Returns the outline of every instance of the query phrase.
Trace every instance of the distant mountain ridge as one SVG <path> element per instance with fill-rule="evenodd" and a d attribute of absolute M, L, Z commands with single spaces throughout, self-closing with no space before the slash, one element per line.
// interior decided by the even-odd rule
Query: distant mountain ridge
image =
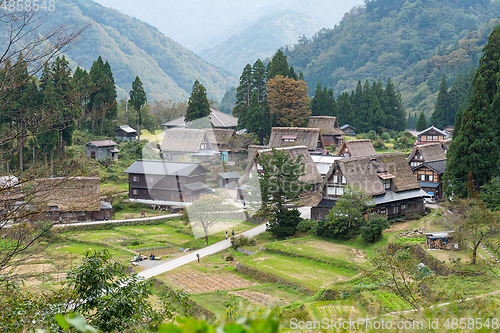
<path fill-rule="evenodd" d="M 205 59 L 219 67 L 229 70 L 238 76 L 246 63 L 252 63 L 259 58 L 270 56 L 279 48 L 287 44 L 293 45 L 303 35 L 310 37 L 322 27 L 334 27 L 351 7 L 363 4 L 362 0 L 347 1 L 335 0 L 241 0 L 237 1 L 225 0 L 149 0 L 146 4 L 130 0 L 94 0 L 99 3 L 145 21 L 156 27 L 166 35 L 200 55 Z M 300 23 L 291 21 L 291 17 L 283 14 L 285 12 L 295 12 Z M 283 16 L 279 21 L 276 16 Z"/>
<path fill-rule="evenodd" d="M 89 71 L 93 62 L 100 56 L 110 63 L 120 99 L 131 89 L 131 85 L 136 75 L 140 76 L 149 100 L 158 99 L 180 101 L 185 101 L 189 98 L 194 81 L 198 79 L 205 87 L 210 98 L 220 101 L 224 93 L 229 87 L 237 85 L 238 79 L 224 71 L 211 65 L 190 51 L 164 35 L 156 28 L 148 24 L 122 14 L 115 10 L 104 7 L 90 0 L 58 0 L 55 13 L 50 16 L 47 24 L 59 24 L 78 25 L 93 22 L 73 47 L 65 53 L 70 59 Z M 0 32 L 0 42 L 2 37 L 2 32 Z"/>
<path fill-rule="evenodd" d="M 276 51 L 278 46 L 295 44 L 300 36 L 312 36 L 316 32 L 325 27 L 304 14 L 291 11 L 286 11 L 265 16 L 238 34 L 232 36 L 222 43 L 209 50 L 200 53 L 201 57 L 211 63 L 219 67 L 226 69 L 236 75 L 240 75 L 246 64 L 252 64 L 258 59 L 264 59 L 273 55 Z"/>

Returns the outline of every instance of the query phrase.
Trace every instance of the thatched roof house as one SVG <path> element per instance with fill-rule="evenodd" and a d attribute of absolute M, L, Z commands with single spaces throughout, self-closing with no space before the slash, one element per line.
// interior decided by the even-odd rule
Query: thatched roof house
<path fill-rule="evenodd" d="M 43 206 L 65 212 L 84 211 L 100 211 L 100 189 L 99 184 L 101 180 L 97 177 L 54 177 L 35 180 L 35 201 Z"/>
<path fill-rule="evenodd" d="M 359 157 L 364 156 L 375 155 L 376 153 L 370 140 L 368 139 L 363 139 L 361 140 L 355 140 L 347 141 L 343 142 L 339 150 L 336 155 L 346 157 Z"/>
<path fill-rule="evenodd" d="M 320 128 L 310 128 L 288 127 L 273 127 L 272 130 L 269 142 L 269 146 L 276 148 L 295 146 L 305 146 L 310 153 L 322 154 L 325 147 L 322 138 Z"/>
<path fill-rule="evenodd" d="M 221 150 L 227 149 L 227 141 L 235 135 L 235 130 L 231 129 L 217 128 L 210 129 L 212 128 L 209 129 L 205 129 L 207 136 L 208 141 L 212 147 L 218 147 L 220 151 Z"/>
<path fill-rule="evenodd" d="M 202 149 L 202 143 L 206 143 L 208 146 L 208 139 L 205 130 L 195 129 L 174 128 L 165 131 L 164 137 L 159 149 L 163 152 L 174 152 L 195 153 Z"/>
<path fill-rule="evenodd" d="M 318 190 L 322 200 L 336 201 L 344 192 L 344 186 L 349 185 L 360 187 L 369 195 L 373 197 L 377 212 L 392 217 L 424 211 L 423 198 L 428 195 L 423 191 L 408 165 L 403 155 L 398 153 L 389 154 L 380 154 L 355 158 L 344 158 L 336 161 L 325 177 Z M 313 209 L 311 214 L 316 218 L 324 218 L 328 211 L 323 208 Z M 313 206 L 318 206 L 320 201 Z"/>
<path fill-rule="evenodd" d="M 320 182 L 321 184 L 322 178 L 310 154 L 306 146 L 296 146 L 294 147 L 275 148 L 278 150 L 283 151 L 292 158 L 295 159 L 299 156 L 302 156 L 301 160 L 305 165 L 305 175 L 299 177 L 299 180 L 308 184 L 313 185 L 314 190 Z M 259 176 L 257 174 L 261 168 L 258 163 L 259 157 L 263 154 L 268 154 L 272 153 L 272 149 L 263 149 L 261 150 L 256 150 L 253 154 L 253 156 L 245 171 L 238 182 L 238 186 L 243 185 L 246 178 L 255 178 Z"/>
<path fill-rule="evenodd" d="M 322 135 L 343 135 L 344 133 L 339 127 L 337 117 L 325 116 L 309 116 L 308 128 L 320 128 Z"/>
<path fill-rule="evenodd" d="M 422 145 L 414 147 L 412 152 L 407 159 L 407 163 L 413 168 L 418 166 L 424 163 L 429 162 L 446 159 L 446 155 L 441 143 L 434 143 L 430 144 Z"/>
<path fill-rule="evenodd" d="M 318 128 L 320 129 L 323 140 L 325 146 L 336 145 L 334 146 L 339 146 L 342 141 L 341 137 L 344 133 L 339 127 L 338 122 L 336 117 L 326 116 L 309 116 L 308 128 Z"/>
<path fill-rule="evenodd" d="M 226 114 L 214 109 L 211 109 L 211 113 L 209 115 L 210 122 L 214 128 L 231 129 L 236 129 L 238 122 L 238 118 L 231 116 L 233 115 Z M 185 120 L 185 116 L 183 116 L 161 124 L 161 126 L 165 129 L 182 128 L 186 126 Z"/>

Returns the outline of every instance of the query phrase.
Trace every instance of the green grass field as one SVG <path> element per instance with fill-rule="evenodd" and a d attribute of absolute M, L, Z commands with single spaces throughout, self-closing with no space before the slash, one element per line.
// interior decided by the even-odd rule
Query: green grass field
<path fill-rule="evenodd" d="M 272 275 L 293 283 L 313 290 L 317 290 L 331 286 L 338 282 L 347 280 L 356 275 L 355 271 L 350 270 L 343 268 L 299 258 L 294 258 L 276 255 L 266 252 L 261 252 L 244 259 L 240 262 L 244 265 Z"/>

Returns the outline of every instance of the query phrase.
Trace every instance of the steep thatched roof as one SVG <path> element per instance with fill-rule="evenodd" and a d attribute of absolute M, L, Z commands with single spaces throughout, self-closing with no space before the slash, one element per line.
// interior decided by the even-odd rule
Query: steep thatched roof
<path fill-rule="evenodd" d="M 376 153 L 370 140 L 368 139 L 361 139 L 363 140 L 358 140 L 344 141 L 341 146 L 336 156 L 341 156 L 347 149 L 349 153 L 349 157 L 359 157 L 364 156 L 375 155 Z"/>
<path fill-rule="evenodd" d="M 322 141 L 321 133 L 319 128 L 310 128 L 288 127 L 273 127 L 272 130 L 269 142 L 269 146 L 276 148 L 292 146 L 306 146 L 308 150 L 313 151 L 317 149 L 318 141 Z M 283 143 L 283 137 L 295 137 L 295 141 L 291 142 Z M 321 145 L 323 149 L 324 144 L 321 144 Z"/>
<path fill-rule="evenodd" d="M 446 159 L 446 155 L 444 151 L 441 143 L 434 143 L 432 144 L 421 145 L 414 147 L 412 152 L 407 159 L 408 163 L 413 159 L 417 152 L 421 154 L 424 162 L 429 162 Z"/>
<path fill-rule="evenodd" d="M 301 162 L 305 163 L 305 175 L 298 178 L 301 181 L 310 184 L 316 184 L 321 183 L 322 179 L 315 164 L 310 155 L 307 147 L 303 146 L 295 146 L 293 147 L 276 148 L 276 150 L 284 151 L 289 156 L 294 159 L 301 155 Z M 242 185 L 246 177 L 249 177 L 249 174 L 253 172 L 257 172 L 258 159 L 261 154 L 268 154 L 272 153 L 272 149 L 265 149 L 261 150 L 256 150 L 253 156 L 244 173 L 241 177 L 238 183 L 238 187 Z M 256 175 L 251 176 L 256 178 Z"/>
<path fill-rule="evenodd" d="M 54 177 L 35 180 L 34 190 L 35 196 L 35 201 L 39 204 L 48 208 L 56 208 L 60 211 L 64 211 L 68 212 L 73 211 L 100 211 L 100 189 L 99 184 L 101 180 L 97 177 Z"/>
<path fill-rule="evenodd" d="M 214 109 L 211 109 L 211 112 L 208 117 L 209 117 L 210 121 L 214 128 L 236 128 L 238 124 L 238 118 L 231 116 L 233 115 L 226 114 Z M 173 128 L 182 127 L 186 127 L 185 119 L 185 115 L 180 117 L 162 124 L 160 126 Z"/>
<path fill-rule="evenodd" d="M 343 135 L 344 133 L 339 127 L 338 122 L 336 117 L 326 116 L 309 116 L 308 128 L 320 128 L 322 135 Z"/>
<path fill-rule="evenodd" d="M 254 160 L 256 154 L 259 150 L 270 149 L 271 147 L 267 145 L 249 145 L 247 150 L 248 154 L 248 157 L 246 161 L 253 161 L 253 158 Z"/>
<path fill-rule="evenodd" d="M 356 185 L 364 189 L 371 196 L 381 195 L 386 193 L 382 181 L 383 177 L 392 179 L 392 191 L 399 192 L 421 188 L 419 184 L 406 161 L 403 154 L 395 153 L 389 153 L 387 154 L 379 154 L 355 158 L 347 158 L 336 161 L 324 179 L 319 190 L 321 193 L 328 180 L 336 168 L 340 168 L 342 174 L 346 179 L 347 184 Z"/>
<path fill-rule="evenodd" d="M 175 128 L 165 130 L 164 137 L 160 147 L 161 151 L 168 152 L 178 152 L 195 153 L 199 151 L 202 143 L 206 138 L 206 134 L 205 130 L 193 129 Z"/>
<path fill-rule="evenodd" d="M 206 129 L 208 142 L 214 147 L 219 143 L 219 144 L 224 143 L 235 134 L 235 130 L 231 129 L 215 128 L 211 129 L 210 127 L 210 129 Z"/>

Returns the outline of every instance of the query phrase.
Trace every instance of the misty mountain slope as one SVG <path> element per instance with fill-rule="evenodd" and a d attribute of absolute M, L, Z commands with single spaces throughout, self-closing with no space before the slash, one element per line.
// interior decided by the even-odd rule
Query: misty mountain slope
<path fill-rule="evenodd" d="M 256 23 L 247 28 L 240 33 L 232 36 L 227 40 L 213 48 L 200 54 L 202 58 L 215 65 L 223 68 L 238 76 L 239 76 L 247 63 L 252 64 L 258 59 L 264 59 L 273 55 L 280 46 L 287 45 L 294 45 L 301 35 L 310 36 L 324 27 L 306 15 L 289 11 L 263 17 Z"/>
<path fill-rule="evenodd" d="M 360 0 L 349 1 L 331 0 L 244 0 L 239 1 L 225 0 L 214 0 L 210 1 L 196 0 L 150 0 L 145 3 L 131 0 L 96 0 L 99 4 L 116 9 L 123 13 L 135 17 L 156 27 L 165 34 L 184 46 L 198 53 L 211 49 L 216 45 L 220 44 L 232 36 L 239 33 L 265 16 L 289 10 L 304 14 L 324 26 L 331 27 L 338 23 L 344 14 L 354 6 L 360 5 L 364 2 Z"/>
<path fill-rule="evenodd" d="M 237 84 L 237 78 L 209 64 L 193 53 L 164 35 L 156 28 L 89 0 L 59 0 L 55 12 L 49 16 L 47 24 L 52 25 L 59 24 L 82 25 L 88 22 L 93 22 L 71 49 L 67 51 L 67 55 L 80 66 L 89 70 L 99 55 L 110 63 L 119 94 L 119 98 L 124 96 L 130 89 L 135 76 L 139 75 L 150 100 L 171 98 L 175 101 L 184 101 L 188 99 L 194 82 L 197 78 L 206 87 L 209 97 L 217 100 L 221 99 L 226 89 Z M 5 32 L 0 31 L 0 39 L 5 38 Z"/>

